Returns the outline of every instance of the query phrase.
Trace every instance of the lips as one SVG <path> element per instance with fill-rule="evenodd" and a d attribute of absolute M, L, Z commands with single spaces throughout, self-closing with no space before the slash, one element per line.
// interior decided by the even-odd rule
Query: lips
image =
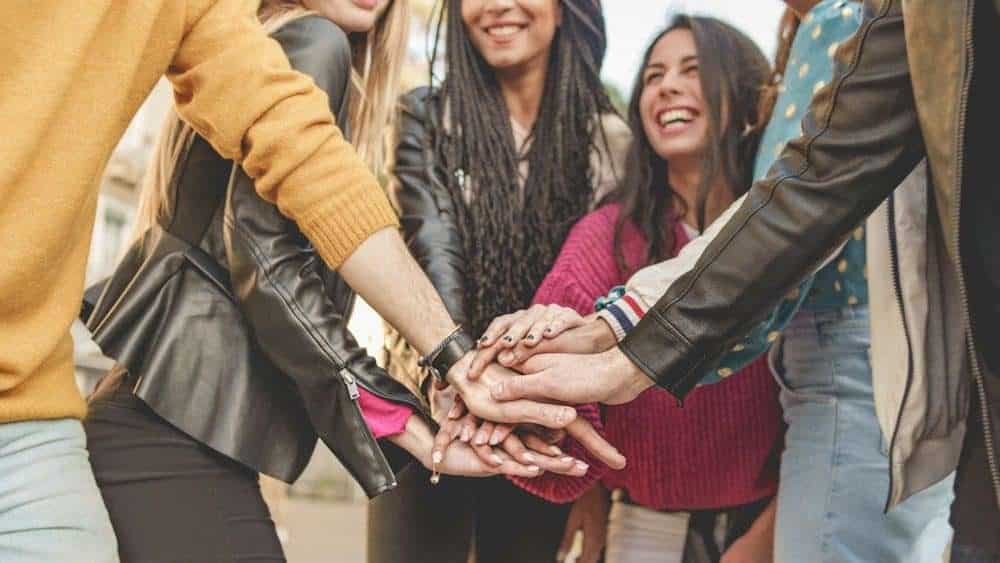
<path fill-rule="evenodd" d="M 378 4 L 378 0 L 352 0 L 353 4 L 357 7 L 366 10 L 375 10 Z"/>
<path fill-rule="evenodd" d="M 668 108 L 658 112 L 656 116 L 657 122 L 661 127 L 666 127 L 675 124 L 684 124 L 692 122 L 697 116 L 697 112 L 690 108 Z"/>
<path fill-rule="evenodd" d="M 507 22 L 492 24 L 483 28 L 486 34 L 495 40 L 503 42 L 508 40 L 527 27 L 526 24 Z"/>

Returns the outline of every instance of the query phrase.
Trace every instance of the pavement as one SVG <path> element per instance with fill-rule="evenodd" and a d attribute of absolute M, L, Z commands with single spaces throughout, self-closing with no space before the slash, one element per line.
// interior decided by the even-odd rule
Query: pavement
<path fill-rule="evenodd" d="M 287 525 L 288 536 L 284 546 L 288 563 L 364 563 L 366 547 L 366 504 L 362 502 L 336 502 L 316 500 L 293 496 L 287 500 L 284 509 L 284 518 Z"/>

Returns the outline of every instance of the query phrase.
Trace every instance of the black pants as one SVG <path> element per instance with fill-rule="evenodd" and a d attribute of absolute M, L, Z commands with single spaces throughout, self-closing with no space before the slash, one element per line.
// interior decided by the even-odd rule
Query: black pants
<path fill-rule="evenodd" d="M 85 425 L 92 466 L 118 539 L 120 558 L 123 563 L 181 562 L 200 563 L 272 562 L 285 560 L 274 526 L 260 492 L 256 473 L 199 443 L 165 422 L 125 388 L 91 404 Z"/>
<path fill-rule="evenodd" d="M 413 464 L 399 476 L 399 488 L 372 500 L 369 510 L 368 533 L 368 563 L 379 563 L 550 563 L 554 560 L 563 532 L 570 505 L 559 505 L 547 502 L 522 491 L 503 478 L 481 479 L 463 479 L 444 476 L 438 486 L 429 485 L 428 471 Z"/>

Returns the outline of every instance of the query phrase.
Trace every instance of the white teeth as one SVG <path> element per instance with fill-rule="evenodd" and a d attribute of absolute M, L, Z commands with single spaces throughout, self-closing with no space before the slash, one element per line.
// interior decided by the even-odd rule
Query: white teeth
<path fill-rule="evenodd" d="M 487 31 L 491 35 L 500 37 L 504 37 L 512 35 L 518 32 L 521 29 L 517 26 L 511 25 L 504 26 L 489 27 Z"/>
<path fill-rule="evenodd" d="M 659 115 L 658 121 L 661 126 L 666 126 L 674 122 L 691 122 L 694 118 L 694 114 L 691 110 L 685 109 L 675 109 L 662 112 Z"/>

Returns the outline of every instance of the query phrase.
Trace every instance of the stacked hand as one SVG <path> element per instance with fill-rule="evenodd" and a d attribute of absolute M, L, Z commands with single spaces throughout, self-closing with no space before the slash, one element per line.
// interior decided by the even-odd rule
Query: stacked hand
<path fill-rule="evenodd" d="M 538 474 L 547 471 L 580 476 L 588 470 L 585 463 L 563 455 L 555 444 L 566 434 L 572 437 L 610 467 L 623 468 L 626 460 L 585 420 L 577 418 L 575 409 L 571 405 L 596 402 L 614 404 L 629 402 L 654 383 L 617 349 L 614 335 L 606 323 L 595 317 L 582 317 L 570 309 L 557 306 L 534 306 L 530 309 L 496 318 L 479 341 L 476 351 L 454 365 L 447 377 L 459 397 L 448 415 L 439 420 L 441 428 L 435 440 L 433 457 L 444 460 L 453 447 L 472 449 L 482 463 L 503 471 L 512 461 Z M 540 429 L 559 430 L 554 433 Z"/>

